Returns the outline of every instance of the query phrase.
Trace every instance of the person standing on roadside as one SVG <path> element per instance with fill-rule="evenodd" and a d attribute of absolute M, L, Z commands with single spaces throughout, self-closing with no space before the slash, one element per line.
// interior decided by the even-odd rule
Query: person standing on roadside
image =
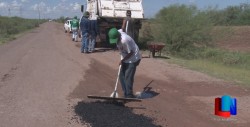
<path fill-rule="evenodd" d="M 72 33 L 73 31 L 72 36 L 72 41 L 76 41 L 77 42 L 78 33 L 79 27 L 79 19 L 78 21 L 77 17 L 76 15 L 72 21 L 71 22 L 71 23 Z"/>
<path fill-rule="evenodd" d="M 95 51 L 96 37 L 100 35 L 99 33 L 99 29 L 98 25 L 97 20 L 90 20 L 90 33 L 89 48 L 89 52 L 94 52 Z"/>
<path fill-rule="evenodd" d="M 89 53 L 88 50 L 89 44 L 90 28 L 90 22 L 88 18 L 89 17 L 89 13 L 87 10 L 83 15 L 80 22 L 80 28 L 82 35 L 82 40 L 81 53 Z"/>
<path fill-rule="evenodd" d="M 121 64 L 121 70 L 119 76 L 120 81 L 122 86 L 122 89 L 124 93 L 124 97 L 127 98 L 135 98 L 134 94 L 133 93 L 133 89 L 134 77 L 136 70 L 136 68 L 139 64 L 141 60 L 141 55 L 138 47 L 133 39 L 128 35 L 120 29 L 120 30 L 115 29 L 117 28 L 113 28 L 108 32 L 110 44 L 116 44 L 118 49 L 120 52 L 121 56 L 121 60 L 119 64 L 120 66 Z"/>
<path fill-rule="evenodd" d="M 126 13 L 126 18 L 124 19 L 123 20 L 122 28 L 123 32 L 127 33 L 128 35 L 134 39 L 134 21 L 131 17 L 131 15 L 132 15 L 130 10 L 127 10 Z"/>

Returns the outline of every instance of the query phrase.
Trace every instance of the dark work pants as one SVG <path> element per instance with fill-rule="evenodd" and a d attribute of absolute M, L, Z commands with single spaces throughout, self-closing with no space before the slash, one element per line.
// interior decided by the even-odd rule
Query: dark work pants
<path fill-rule="evenodd" d="M 139 65 L 140 61 L 139 59 L 137 62 L 133 63 L 122 63 L 121 70 L 119 76 L 120 82 L 122 86 L 122 89 L 124 93 L 124 97 L 132 96 L 133 94 L 133 90 L 134 76 L 136 71 L 136 67 Z"/>

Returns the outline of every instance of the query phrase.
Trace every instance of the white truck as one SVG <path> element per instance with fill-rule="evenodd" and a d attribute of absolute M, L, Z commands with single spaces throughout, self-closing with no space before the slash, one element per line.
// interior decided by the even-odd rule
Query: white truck
<path fill-rule="evenodd" d="M 142 0 L 87 0 L 86 11 L 87 11 L 91 14 L 90 15 L 89 19 L 92 20 L 97 20 L 98 22 L 99 29 L 100 33 L 100 42 L 97 42 L 97 47 L 100 46 L 106 46 L 109 44 L 108 41 L 108 37 L 107 35 L 110 28 L 115 27 L 118 29 L 121 29 L 123 20 L 126 16 L 126 10 L 130 10 L 132 15 L 131 16 L 134 20 L 135 25 L 134 30 L 134 39 L 137 43 L 138 42 L 139 30 L 141 27 L 141 22 L 144 18 L 144 13 L 142 5 Z M 83 12 L 84 8 L 82 5 L 81 10 Z"/>
<path fill-rule="evenodd" d="M 64 29 L 65 33 L 69 32 L 70 34 L 72 32 L 71 25 L 71 21 L 73 20 L 66 20 L 64 24 Z"/>

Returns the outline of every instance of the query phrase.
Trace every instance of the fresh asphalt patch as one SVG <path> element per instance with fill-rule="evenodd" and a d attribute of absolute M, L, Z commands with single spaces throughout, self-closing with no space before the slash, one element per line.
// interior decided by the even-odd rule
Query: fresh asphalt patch
<path fill-rule="evenodd" d="M 85 102 L 81 101 L 83 102 L 78 102 L 78 103 L 74 108 L 75 113 L 79 116 L 82 123 L 87 123 L 91 125 L 91 127 L 161 127 L 160 125 L 156 125 L 153 123 L 154 121 L 153 119 L 142 115 L 136 114 L 135 115 L 130 107 L 126 107 L 123 103 L 115 102 L 117 103 L 105 101 Z"/>

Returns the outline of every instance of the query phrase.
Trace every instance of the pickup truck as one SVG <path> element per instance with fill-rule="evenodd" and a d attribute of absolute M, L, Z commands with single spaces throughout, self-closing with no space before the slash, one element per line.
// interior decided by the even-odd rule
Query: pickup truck
<path fill-rule="evenodd" d="M 65 33 L 69 32 L 70 34 L 72 32 L 71 25 L 71 21 L 73 20 L 67 20 L 64 24 L 64 29 Z"/>

